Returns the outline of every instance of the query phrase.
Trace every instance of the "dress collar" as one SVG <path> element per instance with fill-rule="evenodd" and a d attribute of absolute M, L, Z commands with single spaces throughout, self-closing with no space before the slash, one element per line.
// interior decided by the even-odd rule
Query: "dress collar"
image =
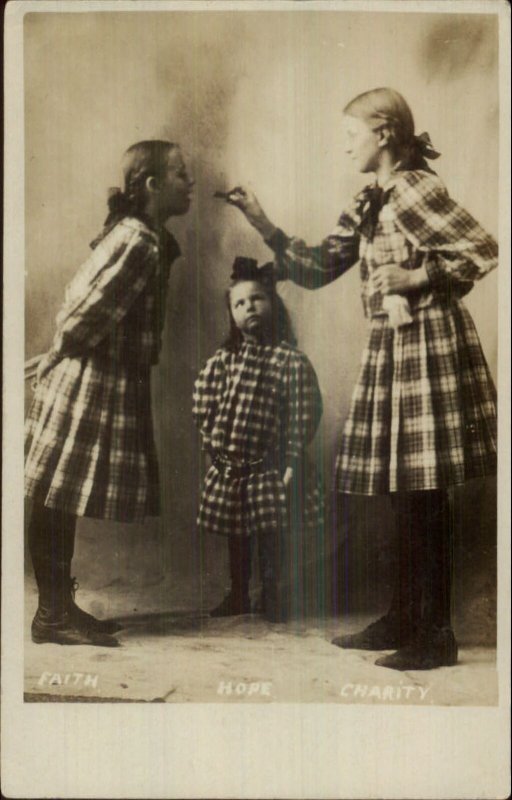
<path fill-rule="evenodd" d="M 182 254 L 180 248 L 174 236 L 162 225 L 155 224 L 144 218 L 130 216 L 124 218 L 122 222 L 127 227 L 150 236 L 156 244 L 160 246 L 168 258 L 173 260 Z"/>

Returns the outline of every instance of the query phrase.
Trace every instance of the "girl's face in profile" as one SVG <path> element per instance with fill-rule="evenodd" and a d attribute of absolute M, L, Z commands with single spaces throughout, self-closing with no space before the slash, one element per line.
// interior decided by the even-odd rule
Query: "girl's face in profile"
<path fill-rule="evenodd" d="M 243 281 L 235 284 L 230 290 L 229 297 L 231 314 L 237 327 L 241 332 L 245 339 L 252 341 L 259 341 L 264 338 L 270 329 L 272 321 L 272 302 L 263 287 L 257 281 Z"/>
<path fill-rule="evenodd" d="M 348 115 L 343 116 L 342 128 L 344 139 L 345 151 L 354 162 L 359 171 L 365 173 L 376 171 L 379 166 L 382 150 L 378 143 L 381 141 L 381 132 L 372 130 L 368 124 L 362 119 Z"/>
<path fill-rule="evenodd" d="M 190 206 L 192 190 L 195 182 L 189 178 L 183 158 L 178 147 L 171 149 L 167 158 L 167 168 L 165 173 L 158 182 L 159 200 L 159 207 L 163 218 L 185 214 L 188 210 Z"/>

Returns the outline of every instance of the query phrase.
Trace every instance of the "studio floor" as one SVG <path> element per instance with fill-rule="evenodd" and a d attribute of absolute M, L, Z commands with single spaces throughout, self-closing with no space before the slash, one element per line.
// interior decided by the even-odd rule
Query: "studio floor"
<path fill-rule="evenodd" d="M 128 595 L 123 586 L 111 586 L 101 595 L 80 590 L 77 600 L 85 610 L 122 621 L 125 627 L 117 636 L 121 644 L 119 648 L 67 647 L 50 644 L 36 645 L 30 639 L 30 623 L 37 604 L 35 584 L 28 578 L 26 591 L 25 680 L 25 700 L 29 702 L 64 702 L 273 703 L 312 703 L 471 706 L 496 705 L 498 698 L 498 684 L 495 666 L 496 650 L 490 647 L 460 646 L 458 666 L 427 671 L 399 672 L 375 666 L 376 652 L 343 651 L 329 643 L 334 635 L 359 629 L 371 620 L 366 614 L 340 619 L 312 619 L 276 624 L 269 623 L 257 615 L 212 620 L 206 613 L 180 607 L 170 596 L 168 605 L 145 599 L 145 593 Z"/>

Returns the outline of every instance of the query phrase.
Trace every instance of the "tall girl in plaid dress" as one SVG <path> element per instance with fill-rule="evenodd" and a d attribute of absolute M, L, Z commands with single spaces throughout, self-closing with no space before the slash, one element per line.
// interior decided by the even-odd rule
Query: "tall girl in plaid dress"
<path fill-rule="evenodd" d="M 57 328 L 51 349 L 39 364 L 35 393 L 26 424 L 25 492 L 34 501 L 29 527 L 29 546 L 39 593 L 39 605 L 32 624 L 32 638 L 36 642 L 114 646 L 119 643 L 112 633 L 119 629 L 115 622 L 98 620 L 75 605 L 71 570 L 77 517 L 83 516 L 125 522 L 137 521 L 159 513 L 158 468 L 152 429 L 150 386 L 150 367 L 158 362 L 170 266 L 180 253 L 177 243 L 162 225 L 171 216 L 187 213 L 192 186 L 178 146 L 166 141 L 144 141 L 130 147 L 123 158 L 124 190 L 113 190 L 109 199 L 110 212 L 102 232 L 92 244 L 93 251 L 67 287 L 65 301 L 57 317 Z"/>
<path fill-rule="evenodd" d="M 280 592 L 281 558 L 286 535 L 299 535 L 298 526 L 310 530 L 321 525 L 321 498 L 307 465 L 305 449 L 315 434 L 322 412 L 322 401 L 315 372 L 306 355 L 296 349 L 285 309 L 275 290 L 272 265 L 260 268 L 253 259 L 236 258 L 228 298 L 231 332 L 227 342 L 208 361 L 195 383 L 193 414 L 212 464 L 205 478 L 198 519 L 200 530 L 228 537 L 231 589 L 220 605 L 211 612 L 214 617 L 250 613 L 249 588 L 252 540 L 257 540 L 262 587 L 262 611 L 270 621 L 279 621 L 287 616 Z"/>
<path fill-rule="evenodd" d="M 388 613 L 359 634 L 341 636 L 333 641 L 339 647 L 397 651 L 378 659 L 377 664 L 397 669 L 425 669 L 457 663 L 457 647 L 451 624 L 451 530 L 448 488 L 496 472 L 496 421 L 495 390 L 472 319 L 461 298 L 471 290 L 473 283 L 497 266 L 497 244 L 449 194 L 426 160 L 438 157 L 427 134 L 415 136 L 412 112 L 400 93 L 383 87 L 358 96 L 343 109 L 347 152 L 362 173 L 375 173 L 377 181 L 363 189 L 341 215 L 333 232 L 318 247 L 308 247 L 303 240 L 288 236 L 268 220 L 251 190 L 235 189 L 228 200 L 241 208 L 275 253 L 278 261 L 277 278 L 292 280 L 310 290 L 325 286 L 359 261 L 364 312 L 369 322 L 369 333 L 337 460 L 337 487 L 341 493 L 367 495 L 390 494 L 398 525 L 398 568 L 393 599 Z"/>

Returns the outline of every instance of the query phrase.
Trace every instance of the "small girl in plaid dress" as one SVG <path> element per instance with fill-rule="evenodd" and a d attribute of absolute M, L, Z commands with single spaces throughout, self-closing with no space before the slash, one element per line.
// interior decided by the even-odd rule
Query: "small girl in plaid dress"
<path fill-rule="evenodd" d="M 209 360 L 195 383 L 193 414 L 212 464 L 205 478 L 198 520 L 201 530 L 228 536 L 231 589 L 220 605 L 211 612 L 214 617 L 250 613 L 249 587 L 252 539 L 257 540 L 262 586 L 262 611 L 270 621 L 279 621 L 287 616 L 279 591 L 283 547 L 286 530 L 297 537 L 300 531 L 321 525 L 321 497 L 305 460 L 305 449 L 315 434 L 322 412 L 322 401 L 315 372 L 307 357 L 295 347 L 284 305 L 275 291 L 272 265 L 260 268 L 253 259 L 236 258 L 228 298 L 231 333 L 226 343 Z"/>
<path fill-rule="evenodd" d="M 228 200 L 239 207 L 277 255 L 277 278 L 290 279 L 311 290 L 325 286 L 359 261 L 364 311 L 369 321 L 369 333 L 337 460 L 337 484 L 340 492 L 367 495 L 390 493 L 398 524 L 398 565 L 395 589 L 389 613 L 358 634 L 338 637 L 333 643 L 341 647 L 374 650 L 396 649 L 395 653 L 379 658 L 376 664 L 400 670 L 425 669 L 457 663 L 457 646 L 451 624 L 451 531 L 448 488 L 496 472 L 496 401 L 494 385 L 472 320 L 461 298 L 471 290 L 473 283 L 497 266 L 498 244 L 450 196 L 425 159 L 438 158 L 427 134 L 415 136 L 412 112 L 403 97 L 392 89 L 380 88 L 359 95 L 344 108 L 346 150 L 362 173 L 376 173 L 376 182 L 363 189 L 341 215 L 333 232 L 318 247 L 308 247 L 303 240 L 289 237 L 269 221 L 251 190 L 237 188 L 231 192 Z"/>
<path fill-rule="evenodd" d="M 39 365 L 34 396 L 26 424 L 25 492 L 34 502 L 27 536 L 39 594 L 39 605 L 32 624 L 33 641 L 75 645 L 117 646 L 119 641 L 111 635 L 120 627 L 112 621 L 101 621 L 79 608 L 74 601 L 75 580 L 71 577 L 76 521 L 79 516 L 129 522 L 159 513 L 158 470 L 152 427 L 150 388 L 150 367 L 158 362 L 170 266 L 180 253 L 177 243 L 162 225 L 170 217 L 188 212 L 192 187 L 178 146 L 166 141 L 144 141 L 130 147 L 123 159 L 125 190 L 113 190 L 109 199 L 110 212 L 102 232 L 92 244 L 93 251 L 67 287 L 65 301 L 57 317 L 57 330 L 51 348 Z"/>

